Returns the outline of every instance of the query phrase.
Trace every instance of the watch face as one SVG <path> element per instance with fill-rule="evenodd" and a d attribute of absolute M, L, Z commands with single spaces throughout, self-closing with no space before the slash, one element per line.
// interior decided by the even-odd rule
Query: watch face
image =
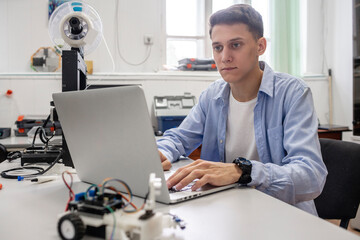
<path fill-rule="evenodd" d="M 245 161 L 240 162 L 245 165 L 251 165 L 251 162 L 249 160 L 245 160 Z"/>
<path fill-rule="evenodd" d="M 242 158 L 238 158 L 240 163 L 244 165 L 251 165 L 251 162 L 250 161 L 246 159 L 241 157 Z"/>

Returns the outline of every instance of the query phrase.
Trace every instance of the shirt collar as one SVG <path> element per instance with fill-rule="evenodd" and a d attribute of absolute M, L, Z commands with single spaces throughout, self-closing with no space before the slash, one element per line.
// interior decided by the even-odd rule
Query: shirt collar
<path fill-rule="evenodd" d="M 224 101 L 228 101 L 229 97 L 230 90 L 230 86 L 229 83 L 226 82 L 222 79 L 224 82 L 225 86 L 216 94 L 214 98 L 215 100 L 220 99 L 222 99 Z"/>
<path fill-rule="evenodd" d="M 273 97 L 274 79 L 274 72 L 267 63 L 263 61 L 259 61 L 259 65 L 261 70 L 263 70 L 263 74 L 261 84 L 259 90 L 265 93 L 271 97 Z"/>
<path fill-rule="evenodd" d="M 274 79 L 274 73 L 267 63 L 263 61 L 259 61 L 259 65 L 261 70 L 263 70 L 263 74 L 261 84 L 259 90 L 259 91 L 263 92 L 271 97 L 273 97 Z M 220 99 L 218 98 L 224 99 L 222 100 L 228 99 L 230 91 L 230 87 L 229 83 L 225 82 L 225 86 L 222 90 L 218 92 L 214 98 L 215 99 Z"/>

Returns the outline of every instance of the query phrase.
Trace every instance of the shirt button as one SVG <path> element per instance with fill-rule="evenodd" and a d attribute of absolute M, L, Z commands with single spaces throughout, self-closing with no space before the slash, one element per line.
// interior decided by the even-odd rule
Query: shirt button
<path fill-rule="evenodd" d="M 220 141 L 221 145 L 223 142 L 222 138 Z"/>

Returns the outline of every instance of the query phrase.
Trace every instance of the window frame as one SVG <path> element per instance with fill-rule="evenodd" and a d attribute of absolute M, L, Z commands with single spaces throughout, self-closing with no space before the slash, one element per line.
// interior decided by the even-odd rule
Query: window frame
<path fill-rule="evenodd" d="M 163 9 L 161 23 L 162 21 L 162 31 L 161 29 L 162 35 L 161 37 L 162 41 L 162 48 L 161 61 L 161 65 L 167 65 L 167 39 L 174 39 L 183 40 L 187 39 L 196 40 L 203 40 L 204 44 L 204 48 L 203 50 L 205 58 L 213 58 L 212 48 L 211 41 L 209 33 L 210 27 L 208 23 L 210 17 L 212 13 L 213 0 L 204 0 L 204 5 L 203 14 L 204 18 L 202 21 L 205 27 L 203 36 L 186 36 L 168 35 L 166 31 L 166 4 L 166 0 L 161 0 L 162 8 Z M 251 0 L 233 0 L 234 4 L 239 3 L 251 4 Z M 270 42 L 272 40 L 268 37 L 265 39 Z"/>
<path fill-rule="evenodd" d="M 167 63 L 167 39 L 190 40 L 203 40 L 204 46 L 204 50 L 203 48 L 205 58 L 212 58 L 212 54 L 211 43 L 209 35 L 209 31 L 208 20 L 212 12 L 212 0 L 204 0 L 204 5 L 203 7 L 204 13 L 199 15 L 203 15 L 204 17 L 201 21 L 205 26 L 204 33 L 203 35 L 193 36 L 187 35 L 189 36 L 168 35 L 166 31 L 167 24 L 166 21 L 166 1 L 168 0 L 162 0 L 162 10 L 163 8 L 161 21 L 162 23 L 162 38 L 161 36 L 162 42 L 162 48 L 163 48 L 161 60 L 162 61 L 161 65 L 166 65 Z"/>

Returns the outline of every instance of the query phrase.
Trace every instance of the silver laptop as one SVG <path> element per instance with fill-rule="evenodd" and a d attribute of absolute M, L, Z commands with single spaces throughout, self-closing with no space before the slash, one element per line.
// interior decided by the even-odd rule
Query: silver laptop
<path fill-rule="evenodd" d="M 127 86 L 123 87 L 108 88 L 73 92 L 54 93 L 53 99 L 75 168 L 80 179 L 85 182 L 98 184 L 108 177 L 117 178 L 126 182 L 131 188 L 134 195 L 141 197 L 145 197 L 148 191 L 148 182 L 150 173 L 155 173 L 162 181 L 161 195 L 157 196 L 157 201 L 164 203 L 174 203 L 233 187 L 234 185 L 219 187 L 213 187 L 205 186 L 206 190 L 191 191 L 190 189 L 178 192 L 172 192 L 167 189 L 164 172 L 160 161 L 154 134 L 143 90 L 138 86 Z"/>

